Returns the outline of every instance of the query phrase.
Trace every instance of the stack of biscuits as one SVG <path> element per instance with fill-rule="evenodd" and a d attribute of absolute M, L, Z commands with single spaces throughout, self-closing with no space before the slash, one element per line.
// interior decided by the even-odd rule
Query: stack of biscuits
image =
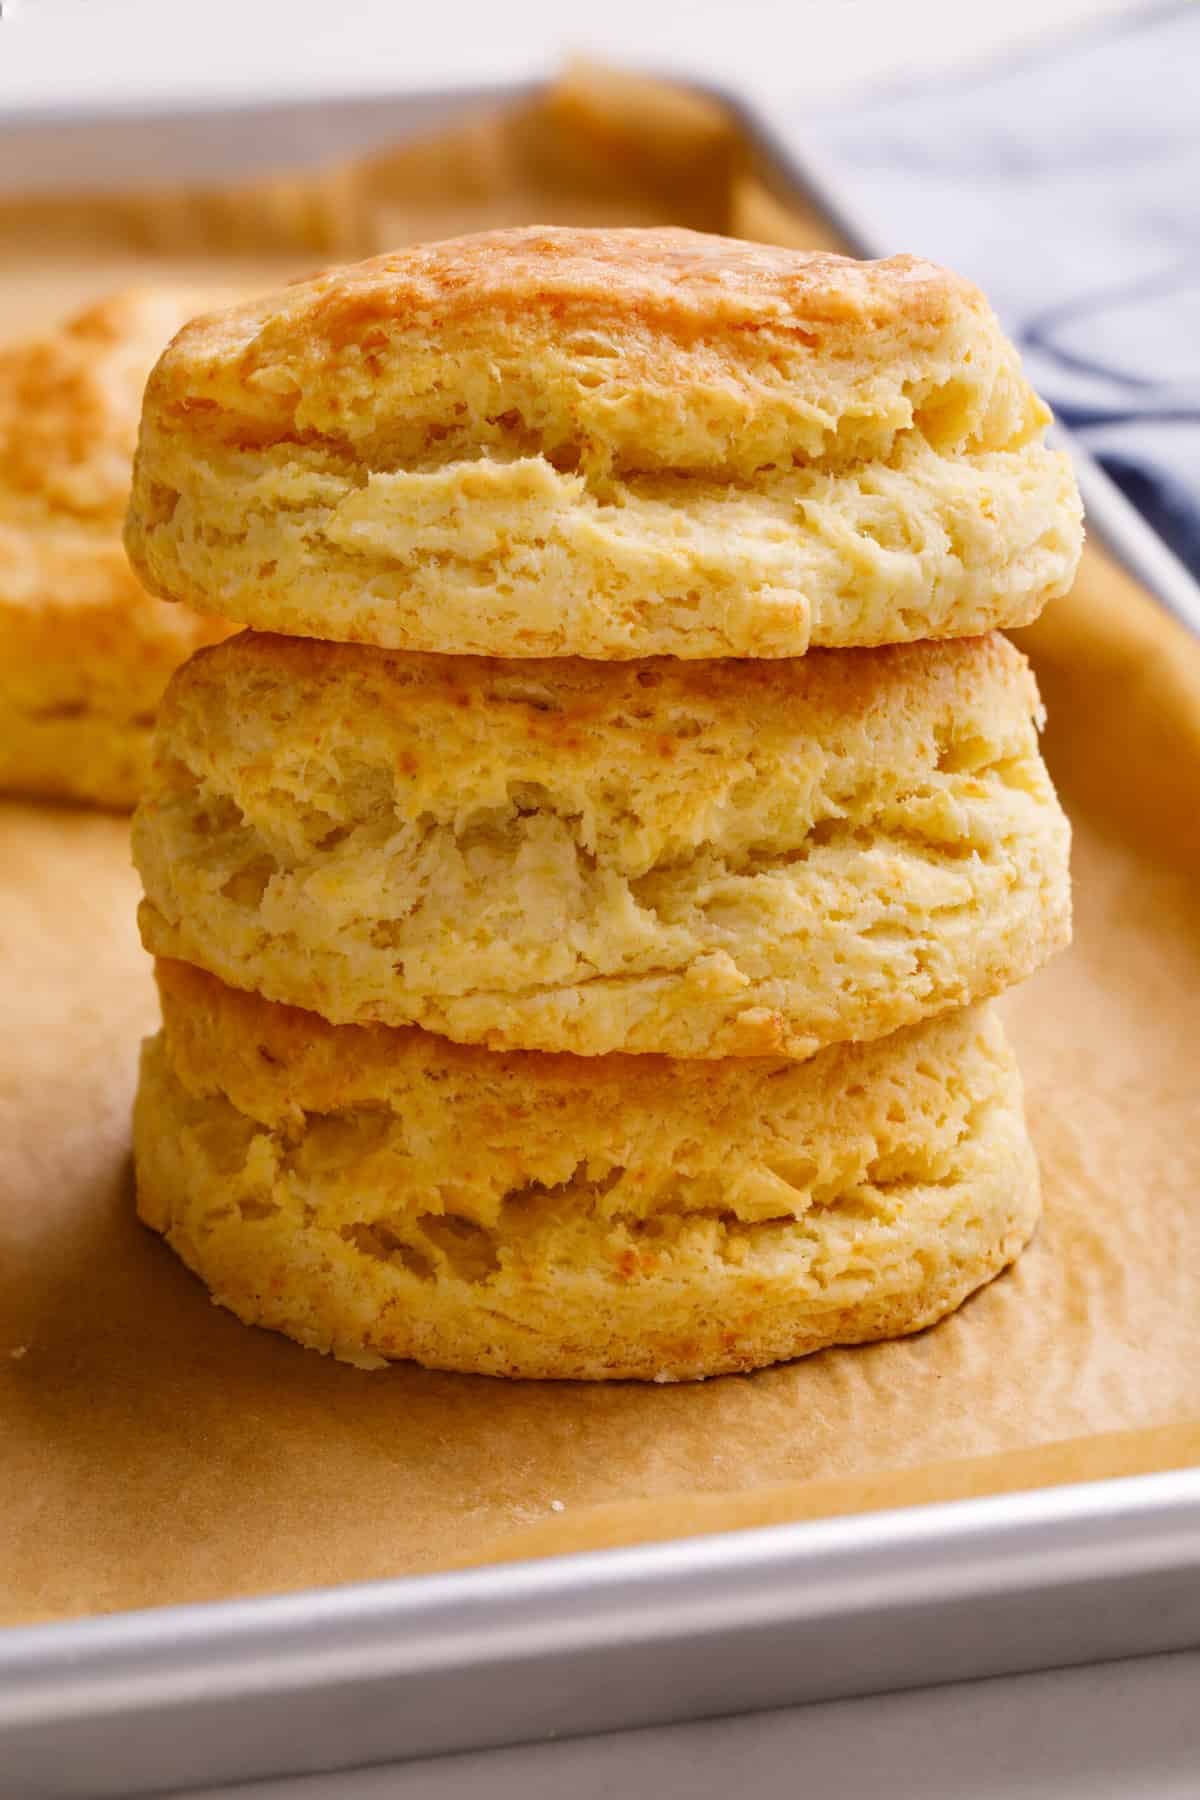
<path fill-rule="evenodd" d="M 1039 697 L 1024 658 L 993 628 L 1027 622 L 1071 581 L 1080 549 L 1080 503 L 1065 459 L 1043 443 L 1047 415 L 978 292 L 912 257 L 869 264 L 678 232 L 527 229 L 401 251 L 191 323 L 160 360 L 146 392 L 127 543 L 149 589 L 252 628 L 191 658 L 167 690 L 149 790 L 134 821 L 144 942 L 157 959 L 164 1028 L 145 1048 L 134 1127 L 140 1211 L 234 1313 L 360 1365 L 407 1357 L 433 1367 L 528 1377 L 698 1378 L 929 1326 L 1014 1259 L 1033 1231 L 1040 1201 L 1017 1068 L 989 998 L 1032 971 L 1069 938 L 1068 829 L 1038 751 Z"/>

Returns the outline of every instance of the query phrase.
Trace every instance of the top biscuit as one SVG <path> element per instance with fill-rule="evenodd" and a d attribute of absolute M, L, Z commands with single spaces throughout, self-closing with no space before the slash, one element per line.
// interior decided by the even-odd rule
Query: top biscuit
<path fill-rule="evenodd" d="M 151 590 L 274 631 L 440 652 L 609 658 L 797 655 L 813 644 L 845 646 L 969 634 L 1026 621 L 1071 581 L 1081 541 L 1079 502 L 1066 460 L 1041 442 L 1047 416 L 982 296 L 962 279 L 912 257 L 873 263 L 758 246 L 682 231 L 523 228 L 410 249 L 331 273 L 187 327 L 159 362 L 147 389 L 126 544 Z"/>

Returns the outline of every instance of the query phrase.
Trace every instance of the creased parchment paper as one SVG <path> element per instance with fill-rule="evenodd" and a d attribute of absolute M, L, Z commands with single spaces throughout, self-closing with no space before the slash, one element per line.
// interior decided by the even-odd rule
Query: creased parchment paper
<path fill-rule="evenodd" d="M 694 1386 L 511 1384 L 398 1368 L 371 1375 L 317 1357 L 228 1317 L 133 1215 L 128 1124 L 138 1038 L 155 1027 L 151 978 L 132 923 L 136 894 L 124 819 L 11 804 L 0 812 L 0 1617 L 13 1621 L 274 1591 L 1184 1464 L 1200 1457 L 1200 648 L 1094 548 L 1074 594 L 1024 635 L 1051 711 L 1046 753 L 1075 826 L 1076 946 L 1004 1003 L 1024 1065 L 1048 1208 L 1042 1231 L 1017 1268 L 926 1335 Z M 669 219 L 797 242 L 829 242 L 825 229 L 769 190 L 733 123 L 709 103 L 608 74 L 576 72 L 541 100 L 355 168 L 223 194 L 0 206 L 0 330 L 12 333 L 135 276 L 179 272 L 255 282 L 395 241 L 502 219 Z"/>

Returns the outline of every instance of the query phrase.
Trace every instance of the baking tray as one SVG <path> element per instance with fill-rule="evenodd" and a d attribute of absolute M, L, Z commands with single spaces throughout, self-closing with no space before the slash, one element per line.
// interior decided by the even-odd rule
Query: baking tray
<path fill-rule="evenodd" d="M 123 1795 L 420 1756 L 1200 1645 L 1200 1468 L 430 1576 L 12 1629 L 0 1637 L 0 1796 Z M 517 98 L 511 89 L 88 119 L 26 118 L 0 125 L 0 186 L 28 190 L 75 182 L 83 165 L 96 185 L 125 186 L 152 165 L 159 177 L 209 178 L 354 153 L 413 131 L 452 123 L 483 103 Z M 1170 610 L 1200 630 L 1200 596 L 1193 581 L 1096 466 L 1073 446 L 1093 529 Z M 759 117 L 722 94 L 768 158 L 774 182 L 818 202 L 857 249 L 871 253 L 880 237 L 838 205 L 820 158 L 779 121 Z"/>

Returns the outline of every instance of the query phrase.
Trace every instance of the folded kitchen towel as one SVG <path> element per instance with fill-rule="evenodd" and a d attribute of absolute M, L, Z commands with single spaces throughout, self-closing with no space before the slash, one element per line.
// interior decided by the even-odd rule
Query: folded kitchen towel
<path fill-rule="evenodd" d="M 979 74 L 880 96 L 812 122 L 846 201 L 882 249 L 909 248 L 956 267 L 982 285 L 1023 347 L 1034 383 L 1193 572 L 1200 568 L 1200 4 L 1143 10 L 1123 23 Z"/>

